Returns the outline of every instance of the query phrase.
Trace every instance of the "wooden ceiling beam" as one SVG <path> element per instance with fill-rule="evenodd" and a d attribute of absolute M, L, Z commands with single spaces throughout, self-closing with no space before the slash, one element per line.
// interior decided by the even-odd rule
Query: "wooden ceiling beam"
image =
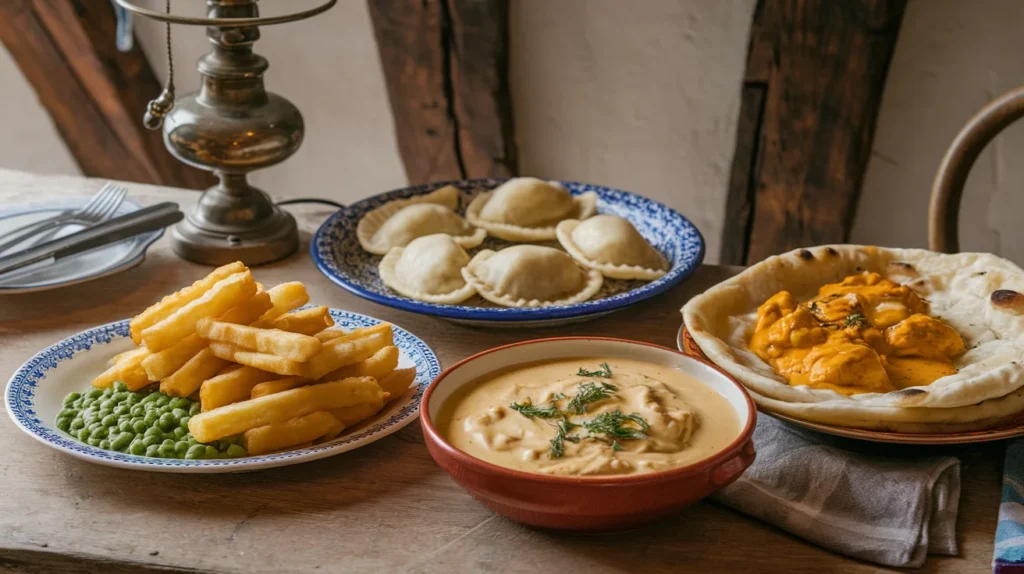
<path fill-rule="evenodd" d="M 160 93 L 161 87 L 138 44 L 130 52 L 120 52 L 115 47 L 116 19 L 110 2 L 79 0 L 6 0 L 0 3 L 0 38 L 33 88 L 84 175 L 197 189 L 207 187 L 215 181 L 211 174 L 182 164 L 165 150 L 160 132 L 146 130 L 141 123 L 147 102 Z"/>

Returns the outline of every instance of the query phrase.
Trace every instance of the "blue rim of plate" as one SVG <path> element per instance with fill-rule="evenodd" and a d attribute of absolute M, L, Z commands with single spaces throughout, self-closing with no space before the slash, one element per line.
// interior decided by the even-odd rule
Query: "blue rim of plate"
<path fill-rule="evenodd" d="M 41 283 L 35 283 L 27 285 L 0 285 L 0 294 L 7 292 L 29 292 L 38 291 L 65 286 L 70 286 L 105 277 L 131 268 L 141 263 L 144 259 L 149 247 L 164 235 L 165 229 L 161 228 L 157 230 L 131 238 L 137 241 L 136 246 L 117 262 L 100 270 L 94 274 L 69 280 L 57 280 Z M 0 220 L 27 214 L 73 208 L 82 206 L 89 198 L 85 197 L 74 201 L 65 200 L 44 204 L 28 204 L 0 212 Z M 132 211 L 143 208 L 140 204 L 127 197 L 121 204 L 135 207 Z"/>
<path fill-rule="evenodd" d="M 592 190 L 598 194 L 598 212 L 603 204 L 615 199 L 617 203 L 629 202 L 667 215 L 681 236 L 677 238 L 681 252 L 677 258 L 669 257 L 673 262 L 672 269 L 662 277 L 631 290 L 608 297 L 560 307 L 519 308 L 482 307 L 436 304 L 418 301 L 393 294 L 384 294 L 368 289 L 338 264 L 333 247 L 348 235 L 354 236 L 357 223 L 364 213 L 389 201 L 420 195 L 448 185 L 456 186 L 461 190 L 490 189 L 505 182 L 507 178 L 491 178 L 437 182 L 393 190 L 349 205 L 332 214 L 317 230 L 310 244 L 310 253 L 319 270 L 333 282 L 358 296 L 382 305 L 416 313 L 458 320 L 510 322 L 563 319 L 608 313 L 668 291 L 692 275 L 700 265 L 705 255 L 705 244 L 702 234 L 690 220 L 675 210 L 651 199 L 627 191 L 579 182 L 561 181 L 575 196 Z"/>
<path fill-rule="evenodd" d="M 35 389 L 48 371 L 80 352 L 87 351 L 97 344 L 106 344 L 129 337 L 129 320 L 125 319 L 92 328 L 67 338 L 33 356 L 16 371 L 8 383 L 5 395 L 7 411 L 16 424 L 35 438 L 61 450 L 84 456 L 128 465 L 154 468 L 197 467 L 241 468 L 297 458 L 314 457 L 363 440 L 387 430 L 402 428 L 418 416 L 421 398 L 426 388 L 441 372 L 440 362 L 426 343 L 411 333 L 393 324 L 395 345 L 413 360 L 417 369 L 415 393 L 404 407 L 386 419 L 377 421 L 353 434 L 344 434 L 333 441 L 311 447 L 278 453 L 229 459 L 195 460 L 154 458 L 101 449 L 81 442 L 60 431 L 53 429 L 51 424 L 38 419 L 34 410 Z M 380 323 L 379 319 L 348 311 L 329 309 L 338 326 L 348 329 L 371 326 Z M 88 380 L 83 377 L 83 390 L 88 389 Z"/>

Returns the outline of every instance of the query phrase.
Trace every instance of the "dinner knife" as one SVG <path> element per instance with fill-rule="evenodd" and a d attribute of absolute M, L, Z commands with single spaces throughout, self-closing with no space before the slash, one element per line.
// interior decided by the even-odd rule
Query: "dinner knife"
<path fill-rule="evenodd" d="M 102 246 L 143 233 L 160 229 L 177 222 L 183 218 L 183 214 L 178 208 L 178 204 L 171 202 L 164 202 L 128 213 L 68 235 L 46 242 L 23 251 L 0 257 L 0 275 L 48 259 L 56 261 L 66 257 Z"/>

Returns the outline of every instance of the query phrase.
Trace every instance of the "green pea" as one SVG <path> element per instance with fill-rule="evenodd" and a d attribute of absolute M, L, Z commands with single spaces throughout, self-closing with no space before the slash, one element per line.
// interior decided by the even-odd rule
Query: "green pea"
<path fill-rule="evenodd" d="M 132 430 L 136 433 L 143 433 L 147 430 L 148 426 L 143 420 L 136 420 L 131 423 Z"/>
<path fill-rule="evenodd" d="M 174 428 L 172 432 L 176 439 L 182 439 L 188 434 L 187 430 L 179 426 L 179 427 Z"/>
<path fill-rule="evenodd" d="M 197 444 L 190 446 L 186 452 L 185 457 L 187 459 L 195 460 L 204 458 L 206 453 L 206 448 L 204 445 Z"/>
<path fill-rule="evenodd" d="M 186 415 L 186 416 L 181 417 L 178 422 L 180 427 L 186 429 L 187 431 L 188 427 L 188 424 L 191 419 L 191 416 Z"/>
<path fill-rule="evenodd" d="M 101 389 L 92 389 L 85 395 L 89 398 L 94 400 L 102 396 L 103 392 Z"/>
<path fill-rule="evenodd" d="M 131 394 L 126 391 L 119 391 L 121 392 L 116 392 L 112 395 L 112 399 L 118 404 L 122 403 Z"/>
<path fill-rule="evenodd" d="M 164 444 L 158 447 L 158 452 L 161 457 L 166 458 L 176 458 L 176 451 L 173 444 L 170 445 Z"/>
<path fill-rule="evenodd" d="M 152 426 L 158 420 L 160 416 L 156 411 L 150 411 L 146 413 L 143 419 L 147 426 Z"/>
<path fill-rule="evenodd" d="M 58 418 L 65 417 L 72 417 L 78 412 L 72 408 L 65 408 L 59 411 L 57 416 Z"/>
<path fill-rule="evenodd" d="M 56 425 L 58 429 L 65 432 L 69 432 L 72 419 L 65 417 L 61 417 L 56 420 Z"/>
<path fill-rule="evenodd" d="M 90 432 L 90 437 L 99 439 L 103 439 L 107 437 L 109 432 L 107 427 L 102 426 Z"/>
<path fill-rule="evenodd" d="M 96 447 L 98 447 L 102 439 L 98 438 L 90 437 L 85 442 L 91 446 Z"/>
<path fill-rule="evenodd" d="M 190 435 L 188 435 L 187 441 L 190 447 L 195 446 L 200 444 L 195 438 Z"/>
<path fill-rule="evenodd" d="M 103 391 L 102 396 L 106 396 L 108 397 L 112 395 L 114 391 L 111 384 L 111 386 L 104 388 Z"/>
<path fill-rule="evenodd" d="M 111 398 L 104 400 L 100 402 L 100 409 L 112 410 L 116 406 L 116 402 Z"/>
<path fill-rule="evenodd" d="M 119 432 L 123 433 L 125 432 L 129 432 L 133 430 L 132 424 L 130 420 L 123 420 L 119 421 L 117 427 Z"/>
<path fill-rule="evenodd" d="M 96 421 L 91 423 L 85 427 L 91 432 L 93 432 L 103 426 L 100 421 Z"/>
<path fill-rule="evenodd" d="M 130 416 L 143 416 L 145 412 L 145 405 L 137 404 L 130 407 L 129 412 Z"/>
<path fill-rule="evenodd" d="M 179 441 L 175 443 L 174 448 L 177 458 L 184 458 L 187 453 L 189 446 L 187 442 L 183 441 Z"/>
<path fill-rule="evenodd" d="M 81 398 L 74 401 L 71 406 L 77 410 L 83 408 L 82 404 L 83 400 Z"/>
<path fill-rule="evenodd" d="M 191 401 L 184 397 L 177 397 L 170 401 L 169 405 L 173 408 L 179 408 L 186 409 L 190 407 Z"/>
<path fill-rule="evenodd" d="M 88 407 L 83 411 L 81 413 L 83 419 L 88 420 L 92 419 L 95 415 L 96 411 L 93 407 Z"/>
<path fill-rule="evenodd" d="M 162 430 L 156 427 L 151 427 L 146 429 L 144 433 L 144 437 L 149 437 L 153 436 L 162 438 L 164 434 Z"/>
<path fill-rule="evenodd" d="M 205 454 L 206 452 L 205 458 L 218 458 L 219 452 L 214 446 L 206 445 L 205 448 Z"/>
<path fill-rule="evenodd" d="M 129 446 L 128 451 L 132 454 L 141 456 L 145 454 L 147 446 L 140 440 L 133 440 Z"/>
<path fill-rule="evenodd" d="M 123 432 L 111 441 L 110 449 L 111 448 L 116 451 L 124 451 L 132 442 L 135 436 L 132 432 Z"/>
<path fill-rule="evenodd" d="M 231 444 L 225 453 L 229 458 L 235 458 L 242 457 L 246 456 L 247 452 L 245 448 L 241 446 L 236 444 Z"/>
<path fill-rule="evenodd" d="M 115 392 L 123 392 L 128 390 L 127 386 L 124 382 L 120 381 L 116 381 L 112 387 Z"/>
<path fill-rule="evenodd" d="M 170 396 L 160 393 L 156 401 L 159 406 L 164 406 L 169 404 L 172 400 Z"/>
<path fill-rule="evenodd" d="M 125 398 L 124 404 L 130 407 L 135 406 L 141 400 L 137 394 L 131 393 Z"/>
<path fill-rule="evenodd" d="M 143 444 L 147 447 L 155 445 L 159 445 L 162 441 L 162 437 L 152 436 L 147 436 L 142 439 Z"/>
<path fill-rule="evenodd" d="M 81 398 L 81 393 L 73 392 L 68 395 L 64 398 L 63 405 L 66 407 L 72 406 L 74 402 Z"/>
<path fill-rule="evenodd" d="M 146 448 L 145 456 L 150 457 L 159 457 L 159 445 L 151 445 Z"/>
<path fill-rule="evenodd" d="M 86 442 L 90 435 L 90 431 L 88 429 L 82 428 L 75 433 L 76 439 L 77 437 L 79 441 Z"/>
<path fill-rule="evenodd" d="M 163 413 L 158 420 L 158 426 L 165 431 L 169 431 L 178 425 L 177 419 L 170 413 Z"/>
<path fill-rule="evenodd" d="M 113 409 L 112 414 L 119 417 L 124 416 L 129 414 L 129 407 L 121 404 Z"/>
<path fill-rule="evenodd" d="M 100 424 L 107 427 L 117 424 L 117 419 L 116 415 L 112 414 L 108 414 L 101 419 Z"/>
<path fill-rule="evenodd" d="M 188 412 L 181 408 L 174 408 L 170 413 L 175 419 L 179 420 L 183 417 L 188 416 Z"/>
<path fill-rule="evenodd" d="M 191 404 L 189 408 L 189 416 L 195 416 L 201 412 L 201 404 L 197 402 Z"/>
<path fill-rule="evenodd" d="M 104 440 L 100 440 L 98 445 L 100 449 L 109 450 L 111 445 L 110 441 L 106 439 L 102 439 Z"/>
<path fill-rule="evenodd" d="M 81 417 L 77 417 L 72 420 L 70 425 L 70 429 L 76 431 L 81 429 L 85 427 L 85 422 Z"/>
<path fill-rule="evenodd" d="M 157 393 L 151 393 L 144 397 L 141 401 L 141 403 L 146 404 L 151 404 L 158 399 L 160 395 Z"/>

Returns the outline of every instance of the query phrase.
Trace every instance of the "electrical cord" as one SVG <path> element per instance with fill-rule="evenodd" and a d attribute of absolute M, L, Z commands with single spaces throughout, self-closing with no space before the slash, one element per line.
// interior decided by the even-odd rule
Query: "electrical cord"
<path fill-rule="evenodd" d="M 277 202 L 276 205 L 282 206 L 285 205 L 309 203 L 328 205 L 340 209 L 344 208 L 344 205 L 331 200 L 320 198 L 296 198 L 294 199 L 289 199 Z"/>

